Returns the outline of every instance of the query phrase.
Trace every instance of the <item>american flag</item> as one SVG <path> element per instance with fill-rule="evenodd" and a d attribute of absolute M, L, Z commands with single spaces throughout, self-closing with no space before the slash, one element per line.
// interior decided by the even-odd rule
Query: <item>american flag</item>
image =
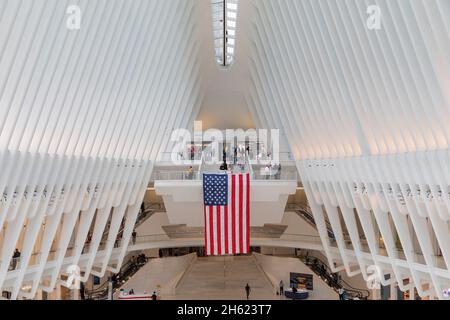
<path fill-rule="evenodd" d="M 250 177 L 249 173 L 241 174 L 203 174 L 203 181 L 204 207 L 205 233 L 205 254 L 209 256 L 233 255 L 238 254 L 245 254 L 249 253 L 250 243 Z"/>

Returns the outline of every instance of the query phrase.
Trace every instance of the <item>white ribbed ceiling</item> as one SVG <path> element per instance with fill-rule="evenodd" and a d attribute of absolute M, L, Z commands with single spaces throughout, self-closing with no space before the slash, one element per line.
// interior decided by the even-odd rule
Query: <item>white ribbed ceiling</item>
<path fill-rule="evenodd" d="M 366 1 L 304 0 L 271 0 L 247 1 L 241 5 L 237 31 L 244 31 L 237 39 L 237 72 L 231 77 L 212 69 L 213 49 L 211 21 L 203 22 L 211 13 L 199 12 L 211 5 L 209 1 L 169 1 L 164 5 L 155 1 L 132 1 L 0 0 L 0 45 L 0 150 L 19 150 L 24 152 L 140 159 L 152 158 L 166 144 L 171 128 L 187 126 L 198 113 L 203 96 L 209 92 L 229 93 L 230 100 L 243 93 L 257 126 L 284 128 L 298 158 L 318 158 L 390 153 L 447 148 L 450 137 L 450 81 L 449 0 Z M 71 31 L 66 28 L 66 7 L 77 3 L 82 10 L 82 30 Z M 367 8 L 375 3 L 382 11 L 382 30 L 373 31 L 366 28 Z M 215 108 L 210 101 L 204 108 Z M 202 74 L 206 84 L 199 81 Z"/>
<path fill-rule="evenodd" d="M 253 31 L 247 40 L 250 44 L 250 102 L 256 122 L 261 126 L 284 127 L 298 159 L 305 159 L 384 154 L 422 150 L 449 148 L 450 136 L 450 1 L 444 0 L 369 0 L 254 0 L 249 2 L 253 11 L 248 17 L 251 21 Z M 370 30 L 365 24 L 368 18 L 367 9 L 376 4 L 381 10 L 381 30 Z"/>
<path fill-rule="evenodd" d="M 0 150 L 19 150 L 23 152 L 139 159 L 152 159 L 167 139 L 173 127 L 186 126 L 200 101 L 199 63 L 200 59 L 197 47 L 195 1 L 159 1 L 137 0 L 83 0 L 77 1 L 55 0 L 0 0 Z M 82 9 L 81 30 L 70 30 L 65 26 L 69 15 L 65 12 L 69 5 L 77 5 Z"/>

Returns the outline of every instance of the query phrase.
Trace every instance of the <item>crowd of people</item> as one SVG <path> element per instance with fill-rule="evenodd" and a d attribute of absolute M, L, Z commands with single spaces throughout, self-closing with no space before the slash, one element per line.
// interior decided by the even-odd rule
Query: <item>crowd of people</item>
<path fill-rule="evenodd" d="M 136 294 L 133 288 L 131 288 L 127 293 L 125 289 L 122 289 L 120 290 L 121 294 L 121 296 L 133 296 L 137 295 L 148 296 L 148 292 L 146 291 L 145 291 L 141 294 Z M 156 291 L 153 291 L 152 295 L 151 296 L 151 300 L 156 301 L 156 300 L 160 300 Z"/>

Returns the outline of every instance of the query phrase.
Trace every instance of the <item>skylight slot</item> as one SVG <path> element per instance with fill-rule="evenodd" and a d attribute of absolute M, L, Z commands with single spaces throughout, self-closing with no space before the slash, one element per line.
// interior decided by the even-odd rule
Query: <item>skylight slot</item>
<path fill-rule="evenodd" d="M 236 35 L 238 0 L 211 0 L 212 7 L 214 42 L 215 52 L 215 59 L 218 65 L 225 68 L 230 66 L 234 63 L 235 57 L 235 47 L 236 43 L 235 39 Z"/>

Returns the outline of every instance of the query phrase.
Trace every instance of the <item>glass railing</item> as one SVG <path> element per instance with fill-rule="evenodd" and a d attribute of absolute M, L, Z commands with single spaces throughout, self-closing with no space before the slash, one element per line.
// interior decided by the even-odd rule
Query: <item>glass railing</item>
<path fill-rule="evenodd" d="M 267 163 L 272 162 L 276 163 L 280 162 L 281 163 L 286 162 L 290 162 L 295 161 L 295 159 L 292 153 L 288 152 L 279 152 L 278 155 L 266 154 L 261 154 L 263 153 L 257 154 L 252 154 L 250 151 L 250 155 L 249 157 L 251 162 L 255 164 L 259 163 L 257 162 L 263 163 Z"/>
<path fill-rule="evenodd" d="M 189 164 L 193 161 L 195 161 L 197 165 L 201 162 L 202 152 L 188 153 L 180 153 L 164 152 L 159 154 L 157 158 L 157 162 L 165 162 L 184 163 Z"/>
<path fill-rule="evenodd" d="M 232 166 L 232 173 L 244 173 L 251 172 L 252 180 L 260 181 L 258 180 L 285 181 L 298 181 L 298 174 L 296 170 L 283 169 L 276 172 L 271 169 L 268 173 L 263 169 L 259 170 L 259 169 L 252 172 L 248 167 L 244 165 L 243 167 L 237 166 Z M 220 171 L 219 167 L 218 167 L 214 169 L 203 169 L 201 174 L 199 171 L 188 172 L 190 171 L 156 171 L 154 175 L 154 181 L 202 181 L 202 173 L 224 173 L 224 171 Z"/>
<path fill-rule="evenodd" d="M 223 161 L 223 154 L 214 154 L 210 151 L 206 150 L 193 153 L 178 153 L 166 152 L 160 153 L 157 158 L 157 162 L 172 162 L 175 164 L 194 165 L 200 165 L 203 155 L 206 163 L 210 164 L 214 163 L 220 165 Z M 276 156 L 271 154 L 261 153 L 257 154 L 257 152 L 250 151 L 248 157 L 251 163 L 265 165 L 271 163 L 289 163 L 295 161 L 293 154 L 289 152 L 281 152 Z M 228 163 L 234 163 L 235 157 L 234 152 L 226 152 L 226 159 Z M 238 160 L 237 162 L 244 158 L 243 152 L 239 152 L 237 156 Z"/>
<path fill-rule="evenodd" d="M 279 241 L 293 241 L 310 243 L 317 244 L 321 245 L 321 240 L 319 236 L 302 234 L 279 233 L 268 231 L 263 232 L 252 232 L 251 239 L 267 239 Z M 143 235 L 136 237 L 136 241 L 134 243 L 130 243 L 130 245 L 136 245 L 155 242 L 172 241 L 176 240 L 189 239 L 204 239 L 204 233 L 201 229 L 201 231 L 196 231 L 178 232 L 174 233 L 172 239 L 166 234 Z M 272 237 L 276 234 L 277 238 Z"/>
<path fill-rule="evenodd" d="M 287 169 L 283 168 L 280 170 L 269 169 L 263 168 L 255 169 L 254 167 L 253 178 L 255 180 L 259 180 L 292 181 L 297 181 L 298 179 L 298 174 L 296 169 Z"/>
<path fill-rule="evenodd" d="M 197 171 L 191 171 L 193 172 L 185 171 L 156 171 L 154 177 L 155 175 L 155 181 L 159 180 L 162 181 L 196 181 L 201 180 L 200 173 Z"/>

